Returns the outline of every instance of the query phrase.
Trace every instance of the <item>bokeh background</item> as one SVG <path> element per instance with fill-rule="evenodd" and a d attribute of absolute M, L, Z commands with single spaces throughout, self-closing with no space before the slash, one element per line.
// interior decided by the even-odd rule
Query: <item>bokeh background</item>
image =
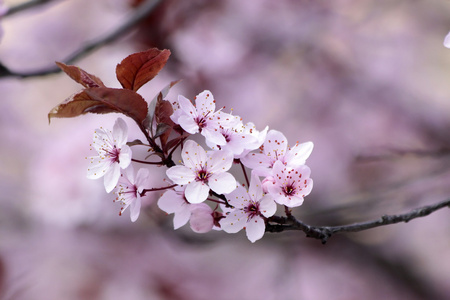
<path fill-rule="evenodd" d="M 78 59 L 75 64 L 101 78 L 108 86 L 119 87 L 114 71 L 116 64 L 131 53 L 154 47 L 171 49 L 172 55 L 165 69 L 139 92 L 149 100 L 170 81 L 184 79 L 171 90 L 168 98 L 175 99 L 179 93 L 191 98 L 205 89 L 211 90 L 219 106 L 224 106 L 261 129 L 266 126 L 283 132 L 291 143 L 313 141 L 316 146 L 308 162 L 314 181 L 314 190 L 293 214 L 311 225 L 338 225 L 375 219 L 384 214 L 398 214 L 450 198 L 450 50 L 443 47 L 442 42 L 450 27 L 450 1 L 376 0 L 299 1 L 295 0 L 192 0 L 188 1 L 162 0 L 140 23 L 113 41 Z M 106 299 L 450 299 L 450 213 L 447 208 L 409 223 L 386 226 L 358 233 L 335 235 L 324 245 L 301 232 L 267 233 L 262 240 L 251 245 L 243 232 L 233 235 L 215 231 L 200 235 L 192 233 L 188 225 L 176 231 L 172 230 L 172 216 L 167 216 L 155 207 L 156 195 L 149 197 L 138 221 L 131 224 L 128 213 L 121 217 L 113 194 L 105 194 L 102 180 L 90 181 L 85 176 L 93 131 L 100 126 L 111 128 L 118 115 L 88 115 L 72 119 L 53 119 L 49 126 L 47 115 L 50 109 L 81 88 L 64 74 L 24 77 L 2 76 L 0 82 L 0 299 Z M 60 0 L 38 5 L 0 19 L 4 33 L 0 45 L 0 62 L 18 75 L 52 67 L 89 42 L 118 28 L 149 1 L 113 0 Z M 156 168 L 148 187 L 160 185 L 165 170 Z M 131 139 L 143 137 L 128 119 Z M 14 6 L 27 1 L 4 0 L 5 6 Z"/>

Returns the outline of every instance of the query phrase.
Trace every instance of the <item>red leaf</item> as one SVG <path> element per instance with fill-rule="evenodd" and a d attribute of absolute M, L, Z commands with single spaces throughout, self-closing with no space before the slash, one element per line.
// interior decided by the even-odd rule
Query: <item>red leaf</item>
<path fill-rule="evenodd" d="M 160 50 L 156 48 L 153 48 L 146 51 L 132 54 L 125 58 L 116 68 L 116 75 L 118 80 L 124 89 L 128 89 L 136 91 L 146 83 L 154 78 L 165 65 L 170 55 L 170 50 Z"/>
<path fill-rule="evenodd" d="M 114 112 L 124 114 L 133 119 L 139 124 L 142 124 L 147 115 L 147 103 L 140 95 L 133 91 L 122 89 L 116 89 L 104 87 L 93 87 L 85 89 L 69 98 L 51 110 L 48 115 L 49 120 L 54 117 L 65 118 L 74 117 L 88 113 L 93 113 L 104 114 Z"/>
<path fill-rule="evenodd" d="M 94 87 L 106 87 L 103 83 L 99 78 L 94 75 L 88 73 L 80 68 L 76 66 L 71 65 L 67 65 L 63 63 L 59 62 L 56 62 L 57 66 L 63 70 L 67 75 L 77 82 L 81 84 L 85 87 L 87 88 Z"/>

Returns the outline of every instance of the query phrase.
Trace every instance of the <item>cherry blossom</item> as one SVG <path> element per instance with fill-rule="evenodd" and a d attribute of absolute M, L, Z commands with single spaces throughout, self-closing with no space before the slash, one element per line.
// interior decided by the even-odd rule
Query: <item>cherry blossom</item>
<path fill-rule="evenodd" d="M 313 186 L 313 182 L 311 178 L 309 178 L 311 172 L 308 166 L 302 165 L 296 168 L 287 167 L 280 161 L 276 161 L 273 167 L 274 180 L 273 184 L 266 186 L 269 192 L 277 203 L 291 207 L 299 206 L 303 203 L 304 199 L 311 191 Z"/>
<path fill-rule="evenodd" d="M 225 139 L 226 143 L 223 145 L 217 145 L 213 143 L 206 139 L 206 143 L 212 150 L 218 150 L 222 149 L 231 151 L 235 158 L 239 158 L 250 151 L 257 149 L 261 146 L 265 138 L 265 132 L 259 133 L 255 128 L 254 123 L 248 123 L 244 125 L 239 116 L 234 116 L 230 115 L 230 123 L 221 126 L 218 130 L 222 135 Z M 261 140 L 261 135 L 263 136 Z"/>
<path fill-rule="evenodd" d="M 132 154 L 130 147 L 126 145 L 127 139 L 127 124 L 120 118 L 118 118 L 115 123 L 112 132 L 104 129 L 96 129 L 94 136 L 93 143 L 90 145 L 97 151 L 98 156 L 90 157 L 90 165 L 87 171 L 87 177 L 90 179 L 97 179 L 104 176 L 104 182 L 105 188 L 108 193 L 112 191 L 118 182 L 120 175 L 120 168 L 124 169 L 130 166 Z"/>
<path fill-rule="evenodd" d="M 126 176 L 121 175 L 116 188 L 118 190 L 116 191 L 117 197 L 115 202 L 120 202 L 122 206 L 120 213 L 121 216 L 125 210 L 130 206 L 130 217 L 132 222 L 135 222 L 138 218 L 140 213 L 141 203 L 141 195 L 145 187 L 145 183 L 149 176 L 149 170 L 145 168 L 142 168 L 138 170 L 136 177 L 134 175 L 134 170 L 131 164 L 125 171 Z"/>
<path fill-rule="evenodd" d="M 300 144 L 296 143 L 293 147 L 289 148 L 286 137 L 280 132 L 275 130 L 270 130 L 267 135 L 263 145 L 263 150 L 259 153 L 250 153 L 242 158 L 242 163 L 248 167 L 254 169 L 265 171 L 259 175 L 270 175 L 270 170 L 276 161 L 280 161 L 285 165 L 294 168 L 305 164 L 306 160 L 310 155 L 313 149 L 313 142 L 308 142 Z"/>
<path fill-rule="evenodd" d="M 166 171 L 166 175 L 175 183 L 179 185 L 186 185 L 185 194 L 186 199 L 191 203 L 201 203 L 207 199 L 210 189 L 219 194 L 227 194 L 234 190 L 236 186 L 236 181 L 232 174 L 226 172 L 231 168 L 233 161 L 233 155 L 231 152 L 222 150 L 218 151 L 212 151 L 207 153 L 202 147 L 192 140 L 188 140 L 185 144 L 181 154 L 184 165 L 178 165 L 170 168 Z"/>
<path fill-rule="evenodd" d="M 196 96 L 195 101 L 195 107 L 190 100 L 181 95 L 178 98 L 178 103 L 172 103 L 174 110 L 175 110 L 171 118 L 174 122 L 178 124 L 188 133 L 193 134 L 200 132 L 207 140 L 214 144 L 221 145 L 225 145 L 226 141 L 223 135 L 219 131 L 220 126 L 234 121 L 234 118 L 229 114 L 221 112 L 221 110 L 215 112 L 215 101 L 211 92 L 206 90 Z"/>
<path fill-rule="evenodd" d="M 257 175 L 253 174 L 248 192 L 244 187 L 240 186 L 234 191 L 227 196 L 228 202 L 235 208 L 230 210 L 224 207 L 222 207 L 227 216 L 219 221 L 222 229 L 228 233 L 236 233 L 245 227 L 247 237 L 252 243 L 259 239 L 264 235 L 265 229 L 265 224 L 264 217 L 269 217 L 274 215 L 276 211 L 276 205 L 273 199 L 270 195 L 264 195 L 260 179 Z"/>
<path fill-rule="evenodd" d="M 211 207 L 204 203 L 197 204 L 191 204 L 191 211 L 190 226 L 193 231 L 197 233 L 205 233 L 211 231 L 214 227 L 214 212 Z"/>

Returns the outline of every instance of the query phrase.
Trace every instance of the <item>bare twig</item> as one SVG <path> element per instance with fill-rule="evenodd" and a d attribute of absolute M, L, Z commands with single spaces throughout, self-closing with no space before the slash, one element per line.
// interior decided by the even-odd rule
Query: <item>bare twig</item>
<path fill-rule="evenodd" d="M 12 15 L 22 11 L 26 10 L 30 8 L 44 4 L 50 2 L 55 1 L 53 0 L 30 0 L 30 1 L 18 4 L 14 6 L 8 7 L 6 12 L 3 17 L 11 16 Z"/>
<path fill-rule="evenodd" d="M 385 215 L 376 220 L 340 226 L 310 226 L 296 219 L 294 216 L 290 215 L 286 217 L 282 217 L 276 216 L 269 218 L 268 223 L 266 227 L 266 231 L 271 232 L 281 232 L 287 230 L 300 230 L 306 233 L 306 236 L 318 239 L 320 239 L 324 244 L 333 234 L 345 232 L 357 232 L 381 226 L 405 222 L 405 223 L 416 218 L 426 216 L 438 210 L 446 207 L 450 207 L 450 199 L 436 204 L 435 204 L 415 209 L 407 213 L 398 215 Z"/>
<path fill-rule="evenodd" d="M 62 61 L 68 65 L 69 64 L 87 55 L 97 49 L 116 40 L 125 34 L 153 11 L 162 0 L 146 0 L 143 4 L 142 3 L 127 20 L 110 33 L 86 43 L 86 44 L 75 51 Z M 52 66 L 44 69 L 28 72 L 16 72 L 9 69 L 0 62 L 0 77 L 18 77 L 23 78 L 46 75 L 56 73 L 62 71 L 56 66 Z"/>

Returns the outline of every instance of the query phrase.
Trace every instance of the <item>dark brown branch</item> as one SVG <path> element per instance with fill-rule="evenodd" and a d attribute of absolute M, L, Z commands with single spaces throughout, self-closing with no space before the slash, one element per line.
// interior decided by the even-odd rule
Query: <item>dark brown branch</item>
<path fill-rule="evenodd" d="M 162 0 L 146 0 L 143 4 L 142 3 L 127 20 L 110 33 L 86 43 L 86 44 L 68 56 L 68 57 L 62 61 L 67 64 L 70 64 L 79 59 L 89 54 L 95 50 L 116 40 L 125 34 L 153 11 Z M 60 72 L 62 70 L 55 65 L 44 69 L 28 72 L 16 72 L 11 70 L 0 62 L 0 77 L 18 77 L 23 78 L 47 75 Z"/>
<path fill-rule="evenodd" d="M 15 5 L 7 8 L 7 12 L 5 13 L 3 17 L 11 16 L 12 15 L 22 11 L 26 10 L 30 8 L 44 4 L 49 2 L 56 1 L 54 0 L 30 0 L 30 1 Z"/>
<path fill-rule="evenodd" d="M 298 220 L 293 216 L 284 217 L 274 216 L 268 219 L 268 223 L 266 227 L 266 231 L 271 232 L 280 232 L 288 230 L 300 230 L 306 233 L 306 236 L 318 239 L 320 239 L 324 244 L 333 234 L 345 232 L 357 232 L 366 230 L 381 226 L 405 222 L 405 223 L 416 218 L 426 216 L 438 210 L 446 207 L 450 207 L 450 199 L 439 203 L 415 209 L 407 213 L 398 215 L 384 215 L 379 219 L 371 221 L 352 224 L 339 226 L 310 226 Z"/>

